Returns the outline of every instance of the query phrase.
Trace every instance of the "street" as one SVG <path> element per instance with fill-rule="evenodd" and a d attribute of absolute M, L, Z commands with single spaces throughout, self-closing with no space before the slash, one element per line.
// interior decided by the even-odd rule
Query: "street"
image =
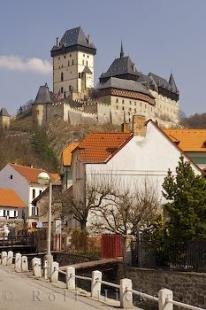
<path fill-rule="evenodd" d="M 90 309 L 112 309 L 112 308 L 103 303 L 97 302 L 88 297 L 80 296 L 68 291 L 69 290 L 63 289 L 66 285 L 59 283 L 54 286 L 54 285 L 43 279 L 39 280 L 34 278 L 30 273 L 22 274 L 24 273 L 15 273 L 12 267 L 7 267 L 0 265 L 0 310 L 26 310 L 30 309 L 47 310 L 66 310 L 70 309 L 74 310 L 83 309 L 85 310 Z"/>

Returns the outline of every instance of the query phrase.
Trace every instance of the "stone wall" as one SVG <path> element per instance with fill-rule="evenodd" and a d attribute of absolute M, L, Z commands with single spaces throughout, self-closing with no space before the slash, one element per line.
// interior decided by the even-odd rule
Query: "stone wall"
<path fill-rule="evenodd" d="M 148 269 L 142 269 L 133 267 L 129 267 L 127 271 L 126 277 L 132 279 L 133 285 L 133 289 L 135 289 L 151 295 L 157 295 L 158 291 L 162 288 L 167 288 L 173 291 L 174 296 L 174 300 L 201 307 L 206 307 L 206 273 L 185 272 L 169 271 L 158 270 Z M 121 264 L 120 267 L 120 271 L 118 274 L 119 278 L 123 277 L 123 269 Z"/>

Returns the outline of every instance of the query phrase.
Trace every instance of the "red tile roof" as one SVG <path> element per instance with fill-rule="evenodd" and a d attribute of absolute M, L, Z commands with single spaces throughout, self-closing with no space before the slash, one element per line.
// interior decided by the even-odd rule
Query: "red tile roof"
<path fill-rule="evenodd" d="M 22 199 L 18 196 L 16 192 L 10 189 L 6 188 L 0 188 L 0 207 L 9 207 L 18 208 L 22 208 L 26 207 L 26 206 Z"/>
<path fill-rule="evenodd" d="M 75 142 L 68 144 L 68 146 L 66 148 L 65 147 L 62 153 L 62 160 L 63 166 L 71 166 L 72 157 L 72 153 L 74 149 L 78 146 L 79 142 Z"/>
<path fill-rule="evenodd" d="M 79 148 L 80 152 L 80 160 L 81 160 L 86 163 L 102 163 L 106 162 L 116 154 L 122 147 L 128 143 L 133 136 L 133 134 L 131 133 L 111 133 L 105 132 L 107 133 L 92 133 L 86 136 L 84 140 L 81 142 L 77 148 L 77 151 Z"/>
<path fill-rule="evenodd" d="M 26 166 L 24 166 L 16 164 L 10 164 L 12 163 L 8 164 L 24 177 L 31 183 L 38 183 L 38 175 L 43 171 L 45 171 L 42 169 L 34 168 Z M 59 180 L 60 178 L 59 174 L 53 173 L 49 173 L 50 177 L 51 177 L 53 182 L 55 182 Z"/>
<path fill-rule="evenodd" d="M 175 143 L 176 143 L 181 150 L 187 152 L 206 152 L 206 129 L 164 129 L 164 131 L 169 138 Z"/>

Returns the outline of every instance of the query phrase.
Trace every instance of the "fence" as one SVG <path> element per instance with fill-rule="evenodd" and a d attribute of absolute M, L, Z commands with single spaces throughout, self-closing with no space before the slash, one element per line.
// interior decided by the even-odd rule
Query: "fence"
<path fill-rule="evenodd" d="M 89 281 L 91 284 L 90 288 L 91 292 L 91 297 L 97 300 L 101 300 L 101 289 L 102 285 L 104 285 L 118 289 L 119 289 L 120 293 L 120 305 L 123 309 L 132 308 L 133 306 L 133 296 L 136 295 L 142 298 L 150 300 L 157 303 L 159 310 L 173 310 L 173 305 L 177 306 L 180 308 L 195 310 L 205 310 L 202 308 L 186 304 L 173 300 L 173 291 L 166 289 L 162 289 L 159 291 L 157 296 L 152 296 L 148 294 L 132 289 L 132 281 L 129 279 L 121 279 L 119 284 L 112 283 L 102 280 L 102 273 L 96 270 L 92 272 L 92 277 L 79 276 L 75 274 L 75 269 L 73 266 L 69 266 L 66 268 L 66 272 L 59 269 L 59 263 L 51 261 L 51 265 L 49 267 L 49 261 L 45 260 L 42 267 L 42 263 L 40 258 L 33 258 L 32 263 L 32 269 L 33 275 L 37 278 L 43 277 L 47 280 L 49 280 L 54 283 L 58 281 L 60 274 L 64 275 L 66 279 L 66 288 L 73 291 L 77 289 L 76 284 L 76 279 L 80 279 L 85 281 Z M 14 261 L 14 268 L 16 272 L 29 272 L 28 264 L 28 260 L 26 256 L 22 256 L 18 253 L 13 257 L 13 251 L 5 252 L 4 250 L 1 254 L 1 264 L 5 266 L 11 266 Z"/>
<path fill-rule="evenodd" d="M 142 241 L 138 243 L 133 241 L 132 245 L 132 265 L 140 267 L 149 268 L 158 268 L 158 267 L 182 271 L 206 271 L 206 241 L 201 241 L 175 242 L 171 242 L 165 243 L 158 241 Z"/>

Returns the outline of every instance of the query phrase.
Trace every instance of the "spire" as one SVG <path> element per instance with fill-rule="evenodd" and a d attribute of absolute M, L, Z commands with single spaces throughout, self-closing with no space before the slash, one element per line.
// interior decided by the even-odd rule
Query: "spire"
<path fill-rule="evenodd" d="M 169 80 L 169 82 L 172 92 L 177 93 L 179 92 L 177 87 L 172 73 L 171 74 Z"/>
<path fill-rule="evenodd" d="M 121 45 L 120 54 L 120 58 L 124 57 L 124 54 L 122 41 L 121 40 Z"/>

